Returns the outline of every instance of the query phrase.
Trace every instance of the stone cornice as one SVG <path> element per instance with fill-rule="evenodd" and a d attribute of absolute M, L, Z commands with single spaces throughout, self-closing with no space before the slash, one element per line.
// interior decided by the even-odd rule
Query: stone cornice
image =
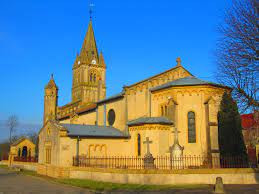
<path fill-rule="evenodd" d="M 171 126 L 172 125 L 168 125 L 154 124 L 145 124 L 143 125 L 133 126 L 129 126 L 129 131 L 134 131 L 149 130 L 170 130 Z"/>

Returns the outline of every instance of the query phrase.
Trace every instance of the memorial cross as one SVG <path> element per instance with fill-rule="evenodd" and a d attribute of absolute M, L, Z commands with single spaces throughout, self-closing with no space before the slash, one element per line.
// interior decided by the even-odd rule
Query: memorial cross
<path fill-rule="evenodd" d="M 148 137 L 146 137 L 146 141 L 142 142 L 145 144 L 147 144 L 147 154 L 151 153 L 150 152 L 149 144 L 154 143 L 148 139 L 150 138 Z"/>
<path fill-rule="evenodd" d="M 171 132 L 174 133 L 174 144 L 179 143 L 178 138 L 178 133 L 180 133 L 176 127 L 175 127 L 174 131 Z"/>

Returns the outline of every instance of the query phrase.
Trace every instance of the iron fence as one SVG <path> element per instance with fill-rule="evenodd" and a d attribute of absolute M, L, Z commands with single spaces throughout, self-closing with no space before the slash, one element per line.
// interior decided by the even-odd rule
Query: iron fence
<path fill-rule="evenodd" d="M 153 168 L 158 169 L 185 169 L 220 168 L 245 168 L 249 167 L 248 164 L 247 159 L 242 157 L 237 156 L 231 157 L 215 157 L 193 156 L 172 157 L 168 156 L 158 156 L 154 157 Z M 73 166 L 86 167 L 106 168 L 129 169 L 145 169 L 147 165 L 145 165 L 145 157 L 124 157 L 120 156 L 108 157 L 94 157 L 80 156 L 78 157 L 73 157 Z"/>
<path fill-rule="evenodd" d="M 9 156 L 10 155 L 5 154 L 1 156 L 0 160 L 8 160 Z"/>
<path fill-rule="evenodd" d="M 14 161 L 27 162 L 38 162 L 38 158 L 36 157 L 14 157 Z"/>

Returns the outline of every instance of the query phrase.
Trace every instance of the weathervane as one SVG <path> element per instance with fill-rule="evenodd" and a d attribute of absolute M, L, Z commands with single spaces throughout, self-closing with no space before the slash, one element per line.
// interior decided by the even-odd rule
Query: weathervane
<path fill-rule="evenodd" d="M 94 3 L 90 0 L 89 6 L 89 10 L 90 20 L 92 20 L 92 16 L 93 12 Z"/>

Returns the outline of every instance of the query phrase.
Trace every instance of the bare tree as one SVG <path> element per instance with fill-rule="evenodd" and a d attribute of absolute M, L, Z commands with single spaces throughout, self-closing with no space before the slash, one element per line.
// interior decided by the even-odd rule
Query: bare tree
<path fill-rule="evenodd" d="M 38 134 L 36 131 L 31 131 L 27 132 L 26 136 L 29 137 L 30 140 L 34 143 L 36 147 L 35 148 L 35 155 L 38 156 L 38 145 L 39 141 Z"/>
<path fill-rule="evenodd" d="M 16 128 L 18 125 L 18 117 L 15 115 L 11 115 L 7 120 L 7 125 L 9 129 L 9 136 L 10 134 L 9 139 L 10 146 L 12 143 L 12 139 L 13 133 L 14 133 Z"/>
<path fill-rule="evenodd" d="M 257 110 L 259 106 L 258 99 L 258 85 L 259 73 L 258 55 L 259 51 L 257 42 L 259 37 L 258 33 L 257 12 L 257 0 L 232 0 L 232 5 L 225 13 L 224 22 L 219 27 L 220 37 L 217 45 L 216 54 L 216 60 L 218 67 L 216 75 L 219 82 L 225 85 L 227 85 L 233 88 L 232 95 L 237 102 L 241 111 L 249 110 Z"/>

